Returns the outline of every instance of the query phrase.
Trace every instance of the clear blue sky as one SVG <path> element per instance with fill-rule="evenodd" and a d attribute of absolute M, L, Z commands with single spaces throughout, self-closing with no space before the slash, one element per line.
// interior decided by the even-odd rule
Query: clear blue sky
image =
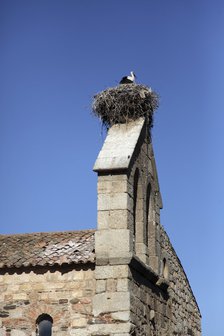
<path fill-rule="evenodd" d="M 161 100 L 160 108 L 155 115 L 155 125 L 153 129 L 153 140 L 164 207 L 161 214 L 162 222 L 184 266 L 203 315 L 203 336 L 223 336 L 223 289 L 224 269 L 223 265 L 224 249 L 223 239 L 224 179 L 223 91 L 224 87 L 224 2 L 216 0 L 173 0 L 167 1 L 139 0 L 108 1 L 42 0 L 36 1 L 0 0 L 0 233 L 7 233 L 83 229 L 96 227 L 96 176 L 91 170 L 103 142 L 100 123 L 91 115 L 92 96 L 96 93 L 110 86 L 115 86 L 122 76 L 134 70 L 138 77 L 138 82 L 149 85 L 160 94 Z"/>

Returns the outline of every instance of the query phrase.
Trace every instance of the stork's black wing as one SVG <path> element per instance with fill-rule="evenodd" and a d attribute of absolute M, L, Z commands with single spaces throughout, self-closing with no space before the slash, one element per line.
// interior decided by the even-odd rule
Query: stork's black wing
<path fill-rule="evenodd" d="M 122 78 L 120 82 L 120 84 L 127 84 L 132 83 L 134 82 L 126 77 L 128 76 L 126 76 Z"/>

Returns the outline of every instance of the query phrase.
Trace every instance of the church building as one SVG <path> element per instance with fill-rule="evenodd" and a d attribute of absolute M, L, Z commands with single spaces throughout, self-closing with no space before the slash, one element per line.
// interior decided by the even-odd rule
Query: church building
<path fill-rule="evenodd" d="M 147 118 L 142 117 L 123 124 L 115 124 L 110 127 L 106 139 L 94 165 L 94 170 L 98 175 L 98 213 L 96 230 L 0 235 L 0 336 L 165 336 L 201 336 L 201 318 L 199 308 L 182 265 L 160 221 L 160 211 L 162 203 L 149 127 Z"/>

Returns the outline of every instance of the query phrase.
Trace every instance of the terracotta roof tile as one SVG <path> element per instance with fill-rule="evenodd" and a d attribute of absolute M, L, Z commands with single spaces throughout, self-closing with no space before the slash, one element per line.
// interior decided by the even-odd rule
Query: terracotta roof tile
<path fill-rule="evenodd" d="M 20 267 L 37 266 L 69 264 L 76 264 L 81 263 L 94 262 L 95 258 L 94 249 L 95 242 L 94 237 L 95 230 L 87 230 L 83 231 L 74 231 L 39 233 L 4 235 L 0 235 L 0 268 L 5 268 Z"/>

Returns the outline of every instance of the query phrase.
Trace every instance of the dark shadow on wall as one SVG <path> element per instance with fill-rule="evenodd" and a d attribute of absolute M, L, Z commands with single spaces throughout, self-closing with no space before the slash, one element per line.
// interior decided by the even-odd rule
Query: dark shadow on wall
<path fill-rule="evenodd" d="M 5 267 L 5 268 L 0 269 L 0 275 L 3 275 L 8 274 L 10 275 L 15 274 L 19 274 L 17 275 L 24 273 L 28 274 L 32 272 L 36 274 L 44 274 L 48 272 L 49 270 L 52 274 L 53 273 L 57 271 L 61 272 L 62 275 L 67 273 L 73 270 L 79 271 L 84 270 L 82 271 L 94 270 L 95 268 L 95 263 L 88 263 L 84 264 L 73 264 L 69 265 L 67 264 L 57 265 L 49 266 L 51 265 L 45 266 L 32 266 L 24 267 L 15 268 L 17 267 L 9 268 Z"/>

